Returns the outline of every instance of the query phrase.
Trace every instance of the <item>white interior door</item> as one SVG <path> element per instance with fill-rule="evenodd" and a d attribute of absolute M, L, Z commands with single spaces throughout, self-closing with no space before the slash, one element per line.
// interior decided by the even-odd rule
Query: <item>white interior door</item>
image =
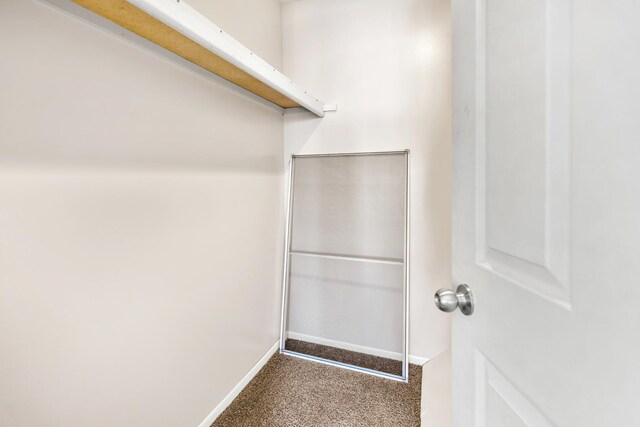
<path fill-rule="evenodd" d="M 640 0 L 453 0 L 454 170 L 454 280 L 470 285 L 475 297 L 475 313 L 467 318 L 458 311 L 453 313 L 453 420 L 456 427 L 579 426 L 640 426 L 640 88 Z"/>

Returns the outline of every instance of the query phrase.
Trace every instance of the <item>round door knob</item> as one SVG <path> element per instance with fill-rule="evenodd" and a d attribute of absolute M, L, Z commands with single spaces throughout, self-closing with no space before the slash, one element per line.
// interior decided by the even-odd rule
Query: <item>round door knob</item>
<path fill-rule="evenodd" d="M 434 301 L 437 308 L 444 312 L 453 312 L 458 307 L 464 315 L 471 315 L 474 310 L 474 304 L 472 292 L 467 284 L 462 284 L 457 287 L 455 292 L 450 289 L 441 289 L 436 292 L 434 297 Z"/>
<path fill-rule="evenodd" d="M 434 298 L 436 307 L 444 312 L 453 312 L 457 308 L 459 303 L 456 294 L 453 290 L 447 289 L 441 289 L 436 292 Z"/>

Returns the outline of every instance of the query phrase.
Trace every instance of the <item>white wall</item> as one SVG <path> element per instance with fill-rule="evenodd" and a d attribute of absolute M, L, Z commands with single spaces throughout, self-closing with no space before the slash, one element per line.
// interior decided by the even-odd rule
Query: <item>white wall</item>
<path fill-rule="evenodd" d="M 305 153 L 390 150 L 410 148 L 411 152 L 411 255 L 410 354 L 430 358 L 447 357 L 450 338 L 450 317 L 436 310 L 433 304 L 433 294 L 438 288 L 450 286 L 450 205 L 451 167 L 450 6 L 448 0 L 304 0 L 283 5 L 284 71 L 302 85 L 321 97 L 325 102 L 338 104 L 338 113 L 328 113 L 322 121 L 305 112 L 291 113 L 285 116 L 285 158 L 292 153 Z M 425 396 L 445 392 L 436 390 L 444 379 L 432 382 L 425 376 Z"/>
<path fill-rule="evenodd" d="M 80 22 L 34 0 L 3 0 L 0 5 L 0 378 L 0 426 L 193 426 L 200 423 L 277 340 L 282 227 L 282 118 L 280 112 L 223 85 Z M 273 0 L 217 1 L 194 0 L 189 2 L 274 65 L 281 65 L 281 6 Z"/>

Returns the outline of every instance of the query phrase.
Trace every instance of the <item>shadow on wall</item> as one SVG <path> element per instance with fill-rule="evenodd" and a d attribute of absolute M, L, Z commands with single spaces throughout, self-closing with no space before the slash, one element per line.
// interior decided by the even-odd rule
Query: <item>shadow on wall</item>
<path fill-rule="evenodd" d="M 285 114 L 284 138 L 287 143 L 288 152 L 285 152 L 286 165 L 292 154 L 301 153 L 306 144 L 311 138 L 321 123 L 323 119 L 316 116 L 302 109 L 290 109 Z"/>

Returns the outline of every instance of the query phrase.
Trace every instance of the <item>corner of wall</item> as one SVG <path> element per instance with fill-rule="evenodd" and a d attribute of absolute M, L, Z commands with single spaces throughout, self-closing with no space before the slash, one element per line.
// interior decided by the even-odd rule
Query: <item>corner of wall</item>
<path fill-rule="evenodd" d="M 423 367 L 421 411 L 421 425 L 431 427 L 440 427 L 451 426 L 451 350 L 446 350 L 427 362 Z"/>

